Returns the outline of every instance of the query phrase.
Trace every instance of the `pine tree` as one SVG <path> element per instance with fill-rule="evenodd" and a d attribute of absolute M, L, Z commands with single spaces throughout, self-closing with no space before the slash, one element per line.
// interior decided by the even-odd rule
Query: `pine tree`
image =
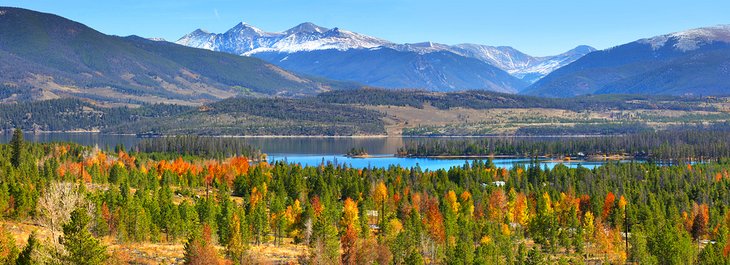
<path fill-rule="evenodd" d="M 82 265 L 103 264 L 109 257 L 105 246 L 89 232 L 88 227 L 90 218 L 83 209 L 76 209 L 71 214 L 71 218 L 69 222 L 63 225 L 63 235 L 60 241 L 67 253 L 61 258 L 68 263 Z"/>
<path fill-rule="evenodd" d="M 234 205 L 230 198 L 229 192 L 226 185 L 222 185 L 224 186 L 219 190 L 218 195 L 218 203 L 220 206 L 220 210 L 217 214 L 216 219 L 217 225 L 218 239 L 221 244 L 224 245 L 228 244 L 229 240 L 233 236 L 231 230 L 231 220 L 233 216 L 233 211 Z"/>
<path fill-rule="evenodd" d="M 12 147 L 11 164 L 15 167 L 19 167 L 20 163 L 21 163 L 24 144 L 23 135 L 22 131 L 18 128 L 17 127 L 14 131 L 12 138 L 10 142 L 10 143 Z"/>
<path fill-rule="evenodd" d="M 318 215 L 315 216 L 315 220 L 312 237 L 314 237 L 313 244 L 313 248 L 310 259 L 310 263 L 315 264 L 338 264 L 340 260 L 340 243 L 336 223 L 331 217 L 333 212 L 338 213 L 330 207 L 324 207 L 324 211 Z"/>
<path fill-rule="evenodd" d="M 42 262 L 34 259 L 33 253 L 38 251 L 40 247 L 40 243 L 37 238 L 37 235 L 34 231 L 29 237 L 26 245 L 20 254 L 16 261 L 16 265 L 22 265 L 41 264 Z"/>
<path fill-rule="evenodd" d="M 246 253 L 248 249 L 248 240 L 247 233 L 243 230 L 247 228 L 247 224 L 246 224 L 241 212 L 237 212 L 239 213 L 235 213 L 231 219 L 230 228 L 231 228 L 230 233 L 231 237 L 227 245 L 227 253 L 228 257 L 232 259 L 235 264 L 246 264 Z"/>

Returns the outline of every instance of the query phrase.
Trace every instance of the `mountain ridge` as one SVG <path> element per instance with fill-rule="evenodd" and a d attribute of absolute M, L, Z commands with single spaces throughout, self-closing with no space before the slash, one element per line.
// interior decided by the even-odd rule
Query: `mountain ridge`
<path fill-rule="evenodd" d="M 524 90 L 523 94 L 553 97 L 566 97 L 589 94 L 614 94 L 619 93 L 638 94 L 701 95 L 730 95 L 730 26 L 724 25 L 693 29 L 641 39 L 628 43 L 591 53 L 560 69 L 556 70 Z"/>
<path fill-rule="evenodd" d="M 345 84 L 340 82 L 324 82 L 288 72 L 278 67 L 256 58 L 250 58 L 186 47 L 168 42 L 151 40 L 135 36 L 119 37 L 104 34 L 82 24 L 56 15 L 18 8 L 0 7 L 0 70 L 3 74 L 0 78 L 0 86 L 4 88 L 1 94 L 3 102 L 74 97 L 124 104 L 155 103 L 199 104 L 239 95 L 262 96 L 288 96 L 311 95 Z"/>
<path fill-rule="evenodd" d="M 400 44 L 378 38 L 336 28 L 331 29 L 319 26 L 310 22 L 305 22 L 285 31 L 279 32 L 267 32 L 259 29 L 257 35 L 249 32 L 231 31 L 241 25 L 240 23 L 224 33 L 202 33 L 197 30 L 182 37 L 175 43 L 193 47 L 225 52 L 241 55 L 258 57 L 260 53 L 293 53 L 332 49 L 342 51 L 357 49 L 387 48 L 403 52 L 414 52 L 422 55 L 435 52 L 449 52 L 468 58 L 475 58 L 510 74 L 528 83 L 532 83 L 552 71 L 573 61 L 581 56 L 596 50 L 591 47 L 582 45 L 559 55 L 538 57 L 528 55 L 508 46 L 492 46 L 476 44 L 466 44 L 448 45 L 430 42 Z M 302 31 L 297 29 L 303 27 L 317 30 Z M 374 86 L 361 80 L 356 80 Z M 271 62 L 277 64 L 276 60 Z"/>

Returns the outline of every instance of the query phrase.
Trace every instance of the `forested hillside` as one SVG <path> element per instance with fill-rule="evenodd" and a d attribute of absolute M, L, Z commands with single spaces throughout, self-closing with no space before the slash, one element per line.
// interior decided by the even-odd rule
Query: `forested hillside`
<path fill-rule="evenodd" d="M 707 161 L 730 157 L 730 127 L 726 124 L 707 127 L 681 128 L 671 130 L 642 132 L 624 135 L 589 137 L 503 137 L 453 140 L 448 138 L 442 139 L 434 139 L 428 142 L 408 143 L 397 152 L 402 156 L 503 156 L 528 157 L 571 157 L 581 159 L 592 157 L 599 159 L 604 159 L 616 156 L 621 159 L 647 159 L 661 162 L 692 161 Z"/>
<path fill-rule="evenodd" d="M 593 169 L 558 166 L 548 170 L 536 165 L 509 169 L 497 168 L 489 161 L 477 161 L 447 170 L 428 171 L 400 167 L 355 169 L 333 164 L 309 167 L 283 163 L 251 163 L 249 158 L 237 156 L 213 160 L 193 155 L 158 160 L 148 153 L 102 150 L 71 144 L 29 144 L 16 137 L 11 144 L 0 145 L 0 261 L 25 264 L 52 263 L 94 264 L 136 262 L 202 264 L 287 262 L 317 264 L 578 264 L 602 262 L 614 264 L 633 262 L 644 264 L 726 264 L 730 214 L 726 208 L 730 182 L 728 160 L 689 165 L 662 166 L 650 163 L 610 163 Z M 270 249 L 298 249 L 290 254 L 270 254 Z"/>
<path fill-rule="evenodd" d="M 364 89 L 341 91 L 333 91 L 319 94 L 316 98 L 329 103 L 375 105 L 406 106 L 421 108 L 427 103 L 440 109 L 460 108 L 482 109 L 505 108 L 543 108 L 562 109 L 578 111 L 619 109 L 620 110 L 645 109 L 693 110 L 713 110 L 714 108 L 701 104 L 708 102 L 706 98 L 694 97 L 651 96 L 643 95 L 598 95 L 556 99 L 482 91 L 468 91 L 445 93 L 440 93 L 417 90 L 401 90 L 397 91 L 369 88 Z"/>
<path fill-rule="evenodd" d="M 730 121 L 728 98 L 675 97 L 669 96 L 611 95 L 585 96 L 563 99 L 542 98 L 478 91 L 444 93 L 404 90 L 361 89 L 329 92 L 310 97 L 296 98 L 260 98 L 252 97 L 232 98 L 195 107 L 167 104 L 145 104 L 127 107 L 115 107 L 88 100 L 64 99 L 6 104 L 0 104 L 0 129 L 7 130 L 18 127 L 26 131 L 99 131 L 103 133 L 122 133 L 129 134 L 153 132 L 168 135 L 194 134 L 199 135 L 308 135 L 348 136 L 357 135 L 463 136 L 506 135 L 615 135 L 667 129 L 675 127 L 720 124 Z"/>
<path fill-rule="evenodd" d="M 188 106 L 159 104 L 145 105 L 139 108 L 115 107 L 116 108 L 103 107 L 76 99 L 58 99 L 52 100 L 16 103 L 0 105 L 0 129 L 8 131 L 14 128 L 21 128 L 27 131 L 74 131 L 78 130 L 91 131 L 97 131 L 110 126 L 154 118 L 165 118 L 191 110 Z"/>
<path fill-rule="evenodd" d="M 150 40 L 135 36 L 123 37 L 106 35 L 82 24 L 54 15 L 18 8 L 0 7 L 0 69 L 3 73 L 0 77 L 0 89 L 3 101 L 19 101 L 53 99 L 61 97 L 74 97 L 100 101 L 132 104 L 151 103 L 200 104 L 239 95 L 258 96 L 295 96 L 310 95 L 333 89 L 359 86 L 335 81 L 315 80 L 289 72 L 258 59 L 192 48 L 167 42 Z"/>
<path fill-rule="evenodd" d="M 358 135 L 371 135 L 384 134 L 382 114 L 378 112 L 357 107 L 347 106 L 325 103 L 310 99 L 256 98 L 231 98 L 214 103 L 171 117 L 146 120 L 109 127 L 105 132 L 123 133 L 146 132 L 153 132 L 174 135 L 194 134 L 199 135 Z"/>

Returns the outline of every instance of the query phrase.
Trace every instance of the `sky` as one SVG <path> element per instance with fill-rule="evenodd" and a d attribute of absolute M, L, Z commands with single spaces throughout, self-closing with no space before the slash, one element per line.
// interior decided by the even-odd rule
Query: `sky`
<path fill-rule="evenodd" d="M 19 7 L 56 14 L 85 24 L 104 33 L 123 36 L 136 35 L 147 37 L 160 37 L 173 42 L 198 27 L 218 34 L 243 21 L 266 31 L 283 31 L 302 22 L 311 22 L 327 28 L 336 27 L 401 43 L 409 43 L 429 41 L 447 44 L 472 43 L 500 46 L 511 46 L 531 55 L 540 56 L 558 54 L 582 44 L 604 49 L 643 38 L 699 27 L 730 23 L 730 1 L 722 0 L 665 0 L 661 1 L 651 0 L 520 0 L 502 1 L 480 0 L 456 0 L 444 1 L 422 0 L 264 0 L 257 1 L 243 0 L 60 0 L 0 0 L 0 5 Z"/>

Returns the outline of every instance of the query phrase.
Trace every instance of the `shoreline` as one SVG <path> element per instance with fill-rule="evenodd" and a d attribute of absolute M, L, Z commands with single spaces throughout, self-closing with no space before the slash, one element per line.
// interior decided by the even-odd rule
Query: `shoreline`
<path fill-rule="evenodd" d="M 379 138 L 424 139 L 428 138 L 433 139 L 455 139 L 459 138 L 466 139 L 471 138 L 475 139 L 482 138 L 581 138 L 602 137 L 621 136 L 621 134 L 611 135 L 587 135 L 583 134 L 575 135 L 500 135 L 469 135 L 463 136 L 455 135 L 451 136 L 447 135 L 430 136 L 426 135 L 421 136 L 415 135 L 389 135 L 385 134 L 371 135 L 207 135 L 185 134 L 180 134 L 164 135 L 160 137 L 190 136 L 232 138 L 344 138 L 351 138 L 355 139 L 360 138 L 366 139 L 370 138 L 375 139 Z M 75 130 L 71 131 L 23 131 L 24 133 L 33 134 L 93 134 L 115 136 L 136 136 L 136 133 L 105 133 L 100 130 Z M 0 134 L 12 134 L 12 130 L 3 130 Z"/>
<path fill-rule="evenodd" d="M 564 163 L 585 162 L 615 161 L 637 160 L 637 158 L 633 156 L 619 156 L 597 157 L 590 157 L 590 156 L 578 159 L 562 159 L 547 155 L 535 156 L 504 155 L 400 155 L 396 154 L 396 157 L 407 158 L 420 158 L 443 159 L 484 159 L 488 158 L 505 159 L 540 159 L 544 162 L 560 162 Z"/>

